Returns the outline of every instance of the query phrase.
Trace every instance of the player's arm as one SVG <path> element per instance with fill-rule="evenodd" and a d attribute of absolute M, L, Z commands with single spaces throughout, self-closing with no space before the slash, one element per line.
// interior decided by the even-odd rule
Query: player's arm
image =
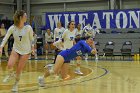
<path fill-rule="evenodd" d="M 29 31 L 29 35 L 31 43 L 32 54 L 34 55 L 35 51 L 35 40 L 33 34 L 33 30 L 31 26 L 30 25 Z"/>
<path fill-rule="evenodd" d="M 92 49 L 91 52 L 92 54 L 96 54 L 97 53 L 96 49 Z"/>
<path fill-rule="evenodd" d="M 62 50 L 64 48 L 62 40 L 59 40 L 53 43 L 54 47 L 55 46 L 60 50 Z"/>
<path fill-rule="evenodd" d="M 51 31 L 51 38 L 52 42 L 56 41 L 54 39 L 54 35 Z"/>
<path fill-rule="evenodd" d="M 68 31 L 64 31 L 62 35 L 62 37 L 64 40 L 66 36 L 66 32 Z"/>
<path fill-rule="evenodd" d="M 56 27 L 54 30 L 54 40 L 55 42 L 56 34 Z"/>
<path fill-rule="evenodd" d="M 80 43 L 85 47 L 83 48 L 86 48 L 88 52 L 89 53 L 96 54 L 97 52 L 95 48 L 90 47 L 87 43 L 83 42 Z"/>

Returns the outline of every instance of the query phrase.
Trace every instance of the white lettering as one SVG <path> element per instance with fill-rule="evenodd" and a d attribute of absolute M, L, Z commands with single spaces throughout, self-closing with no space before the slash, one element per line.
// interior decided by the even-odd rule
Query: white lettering
<path fill-rule="evenodd" d="M 95 15 L 93 20 L 92 27 L 96 26 L 97 28 L 101 28 L 101 26 L 98 15 L 99 14 L 95 13 L 93 14 Z"/>
<path fill-rule="evenodd" d="M 79 23 L 81 24 L 81 28 L 83 28 L 86 24 L 85 25 L 85 20 L 88 19 L 88 14 L 86 13 L 81 13 L 83 14 L 78 14 L 79 16 Z"/>
<path fill-rule="evenodd" d="M 60 21 L 62 14 L 58 14 L 60 15 L 48 15 L 50 24 L 50 29 L 53 30 L 55 25 L 56 26 L 58 25 L 56 24 Z M 48 24 L 48 23 L 47 22 L 47 24 Z"/>
<path fill-rule="evenodd" d="M 139 28 L 140 26 L 140 22 L 139 24 L 140 20 L 140 11 L 137 11 L 138 15 L 138 17 L 137 17 L 135 12 L 134 11 L 130 11 L 128 12 L 130 15 L 130 19 L 129 17 L 130 21 L 130 25 L 129 28 L 133 28 L 132 21 L 133 20 L 137 28 Z"/>
<path fill-rule="evenodd" d="M 111 17 L 113 20 L 113 12 L 103 12 L 103 19 L 106 19 L 106 28 L 109 29 L 110 29 L 110 23 Z"/>
<path fill-rule="evenodd" d="M 120 11 L 116 16 L 116 26 L 117 28 L 126 28 L 128 20 L 126 13 L 122 11 Z M 121 22 L 123 22 L 123 23 L 122 27 L 121 26 Z M 121 18 L 121 14 L 123 17 L 124 18 Z"/>
<path fill-rule="evenodd" d="M 64 14 L 65 20 L 65 27 L 66 29 L 69 22 L 68 18 L 69 14 Z"/>

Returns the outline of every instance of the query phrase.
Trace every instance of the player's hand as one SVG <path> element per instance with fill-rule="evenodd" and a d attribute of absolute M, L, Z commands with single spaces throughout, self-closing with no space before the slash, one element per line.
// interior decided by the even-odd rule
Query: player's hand
<path fill-rule="evenodd" d="M 97 54 L 97 53 L 96 49 L 92 49 L 91 53 L 93 54 Z"/>
<path fill-rule="evenodd" d="M 35 50 L 33 46 L 32 49 L 32 55 L 35 55 Z"/>

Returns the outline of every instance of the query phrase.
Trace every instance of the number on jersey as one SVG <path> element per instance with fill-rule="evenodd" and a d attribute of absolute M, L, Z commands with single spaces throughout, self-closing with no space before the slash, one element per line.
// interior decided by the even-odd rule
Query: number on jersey
<path fill-rule="evenodd" d="M 22 37 L 23 36 L 19 36 L 20 42 L 22 38 Z"/>

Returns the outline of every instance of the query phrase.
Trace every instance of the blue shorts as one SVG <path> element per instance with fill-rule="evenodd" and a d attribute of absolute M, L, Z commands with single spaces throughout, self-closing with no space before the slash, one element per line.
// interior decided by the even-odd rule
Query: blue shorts
<path fill-rule="evenodd" d="M 64 59 L 64 63 L 70 63 L 70 59 L 71 60 L 68 55 L 68 51 L 66 50 L 61 51 L 58 55 L 61 55 Z"/>

